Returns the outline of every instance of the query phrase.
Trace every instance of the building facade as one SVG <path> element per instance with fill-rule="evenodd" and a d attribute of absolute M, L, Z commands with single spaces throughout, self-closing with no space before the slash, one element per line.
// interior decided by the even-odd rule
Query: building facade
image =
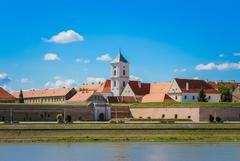
<path fill-rule="evenodd" d="M 117 56 L 111 63 L 111 89 L 113 96 L 121 96 L 121 94 L 125 86 L 128 84 L 129 80 L 129 63 L 123 56 L 121 52 L 117 55 Z"/>
<path fill-rule="evenodd" d="M 73 88 L 59 88 L 57 89 L 51 89 L 37 90 L 23 91 L 23 93 L 24 103 L 33 104 L 41 104 L 60 103 L 64 103 L 76 94 L 78 92 Z M 19 99 L 19 95 L 20 93 L 18 90 L 17 92 L 13 92 L 12 95 Z"/>
<path fill-rule="evenodd" d="M 200 92 L 201 88 L 203 88 L 206 94 L 207 101 L 210 102 L 220 102 L 221 96 L 221 94 L 209 84 L 203 80 L 184 79 L 179 79 L 177 78 L 173 80 L 173 81 L 169 91 L 168 94 L 172 99 L 178 102 L 198 102 L 198 96 Z"/>

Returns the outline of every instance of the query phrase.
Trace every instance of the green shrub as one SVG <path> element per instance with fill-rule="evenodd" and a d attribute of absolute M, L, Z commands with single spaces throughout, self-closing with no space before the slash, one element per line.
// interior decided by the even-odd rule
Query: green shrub
<path fill-rule="evenodd" d="M 210 115 L 209 117 L 209 121 L 210 123 L 214 122 L 214 116 Z"/>
<path fill-rule="evenodd" d="M 118 124 L 124 124 L 126 122 L 123 120 L 118 120 Z"/>
<path fill-rule="evenodd" d="M 112 124 L 116 124 L 117 123 L 116 120 L 110 120 L 110 122 L 108 123 Z"/>
<path fill-rule="evenodd" d="M 222 121 L 222 119 L 218 116 L 217 118 L 216 116 L 216 121 L 217 123 L 221 123 Z"/>
<path fill-rule="evenodd" d="M 57 122 L 59 123 L 63 123 L 63 114 L 57 114 L 56 117 Z"/>

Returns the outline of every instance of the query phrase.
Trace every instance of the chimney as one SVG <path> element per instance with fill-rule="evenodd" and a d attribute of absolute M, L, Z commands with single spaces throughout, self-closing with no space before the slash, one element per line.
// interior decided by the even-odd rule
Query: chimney
<path fill-rule="evenodd" d="M 140 89 L 141 87 L 141 81 L 138 81 L 138 85 Z"/>
<path fill-rule="evenodd" d="M 189 91 L 189 84 L 190 83 L 186 82 L 186 90 Z"/>

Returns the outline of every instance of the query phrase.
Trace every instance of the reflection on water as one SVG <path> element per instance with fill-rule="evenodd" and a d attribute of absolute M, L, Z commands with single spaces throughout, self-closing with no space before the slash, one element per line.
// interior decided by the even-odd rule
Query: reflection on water
<path fill-rule="evenodd" d="M 0 161 L 240 161 L 240 143 L 202 144 L 195 144 L 173 143 L 91 143 L 61 144 L 0 144 Z"/>

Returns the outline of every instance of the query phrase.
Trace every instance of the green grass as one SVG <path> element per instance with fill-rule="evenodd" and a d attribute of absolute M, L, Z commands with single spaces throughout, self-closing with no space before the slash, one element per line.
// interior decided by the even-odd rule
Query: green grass
<path fill-rule="evenodd" d="M 202 141 L 207 142 L 211 141 L 216 142 L 225 142 L 223 141 L 240 142 L 240 124 L 113 124 L 99 123 L 97 124 L 13 124 L 15 125 L 1 124 L 0 127 L 0 142 L 71 142 L 94 141 L 175 141 L 186 141 L 190 142 L 195 141 Z"/>
<path fill-rule="evenodd" d="M 112 104 L 112 106 L 121 106 L 138 107 L 240 107 L 240 103 L 224 102 L 217 103 L 203 102 L 190 103 L 174 102 L 163 102 L 159 103 L 141 103 L 125 104 Z"/>

